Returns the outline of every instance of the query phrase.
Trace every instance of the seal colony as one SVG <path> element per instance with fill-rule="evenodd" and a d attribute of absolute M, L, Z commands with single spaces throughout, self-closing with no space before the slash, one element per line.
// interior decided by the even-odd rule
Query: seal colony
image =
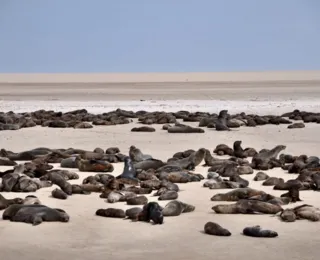
<path fill-rule="evenodd" d="M 230 230 L 226 224 L 217 223 L 214 218 L 215 214 L 233 214 L 235 218 L 240 214 L 267 214 L 285 222 L 291 223 L 303 219 L 315 222 L 320 221 L 320 209 L 308 203 L 303 192 L 307 190 L 320 191 L 320 161 L 318 157 L 302 154 L 292 155 L 286 153 L 287 145 L 279 144 L 272 147 L 247 147 L 243 141 L 235 139 L 227 144 L 219 143 L 215 146 L 177 151 L 164 160 L 155 157 L 151 154 L 145 153 L 142 146 L 132 144 L 127 151 L 122 151 L 117 147 L 102 148 L 98 147 L 92 150 L 77 148 L 66 148 L 52 149 L 48 147 L 36 147 L 30 150 L 20 151 L 12 151 L 6 148 L 0 149 L 0 165 L 9 168 L 0 173 L 1 180 L 0 189 L 0 208 L 4 220 L 28 223 L 35 226 L 45 222 L 70 222 L 73 218 L 64 209 L 49 205 L 43 205 L 37 196 L 31 195 L 8 199 L 4 192 L 35 193 L 40 189 L 51 189 L 47 196 L 60 202 L 74 196 L 88 195 L 93 194 L 106 205 L 91 212 L 94 217 L 129 219 L 133 222 L 148 223 L 155 225 L 165 225 L 168 218 L 178 222 L 174 217 L 188 215 L 197 210 L 197 204 L 184 200 L 182 194 L 190 181 L 212 191 L 212 196 L 203 199 L 213 202 L 208 211 L 214 213 L 203 226 L 204 234 L 229 237 L 236 233 L 252 237 L 277 237 L 279 233 L 255 222 L 238 230 Z M 102 115 L 92 115 L 85 110 L 80 110 L 64 113 L 45 111 L 16 114 L 12 112 L 2 113 L 0 119 L 0 130 L 17 130 L 21 128 L 34 126 L 30 120 L 43 127 L 64 128 L 70 127 L 79 128 L 89 128 L 93 125 L 129 124 L 133 119 L 144 125 L 163 124 L 162 129 L 170 133 L 204 133 L 204 127 L 213 128 L 217 131 L 232 131 L 236 128 L 270 124 L 288 124 L 288 129 L 303 128 L 301 123 L 294 123 L 293 120 L 301 120 L 305 123 L 319 123 L 320 114 L 296 111 L 279 116 L 262 116 L 241 114 L 230 115 L 227 110 L 222 110 L 217 114 L 181 111 L 174 113 L 140 111 L 136 113 L 119 109 Z M 269 175 L 268 171 L 276 167 L 292 176 L 289 180 Z M 133 127 L 131 132 L 154 132 L 155 128 L 148 126 Z M 270 187 L 269 192 L 250 187 L 253 182 Z M 206 167 L 207 175 L 197 173 L 196 167 Z M 199 122 L 198 127 L 191 127 L 183 122 Z M 122 168 L 121 174 L 115 174 L 114 170 L 120 164 Z M 279 195 L 273 194 L 272 190 L 283 192 Z M 127 210 L 122 209 L 119 205 L 128 205 Z M 82 179 L 82 173 L 91 173 Z M 252 175 L 251 181 L 247 178 Z"/>
<path fill-rule="evenodd" d="M 242 141 L 236 139 L 231 147 L 225 144 L 219 144 L 211 151 L 202 147 L 197 150 L 178 151 L 165 161 L 161 160 L 143 152 L 140 148 L 134 145 L 130 145 L 128 153 L 122 153 L 118 147 L 111 147 L 104 149 L 98 147 L 91 151 L 75 148 L 52 149 L 44 147 L 40 147 L 25 151 L 11 151 L 4 149 L 0 151 L 3 161 L 2 165 L 8 166 L 8 160 L 12 168 L 0 173 L 1 181 L 0 188 L 2 192 L 17 192 L 24 193 L 35 192 L 39 189 L 46 188 L 52 188 L 50 195 L 53 199 L 66 200 L 71 196 L 88 195 L 92 193 L 97 193 L 97 199 L 104 199 L 105 203 L 114 205 L 98 209 L 92 213 L 98 217 L 129 219 L 133 222 L 144 222 L 159 225 L 166 224 L 166 217 L 175 217 L 186 213 L 191 214 L 196 210 L 196 206 L 180 199 L 181 185 L 185 185 L 189 182 L 197 182 L 202 186 L 216 191 L 210 199 L 215 204 L 211 209 L 217 214 L 268 214 L 274 216 L 285 222 L 294 222 L 299 219 L 306 219 L 314 222 L 320 220 L 320 209 L 304 202 L 303 191 L 308 190 L 318 191 L 320 186 L 320 160 L 317 156 L 297 155 L 291 155 L 284 153 L 286 145 L 279 145 L 258 150 L 252 147 L 242 148 Z M 43 205 L 37 197 L 33 195 L 11 199 L 7 199 L 0 193 L 0 210 L 3 210 L 2 219 L 14 222 L 22 222 L 31 224 L 35 226 L 45 222 L 69 222 L 72 217 L 63 209 Z M 278 237 L 278 232 L 262 228 L 254 222 L 254 226 L 244 227 L 242 234 L 246 236 L 257 237 Z M 204 233 L 216 236 L 231 236 L 232 232 L 218 223 L 210 221 L 204 225 Z M 261 186 L 269 186 L 276 190 L 283 190 L 283 194 L 279 196 L 257 189 L 250 188 L 250 182 L 240 176 L 253 175 L 254 170 L 259 171 L 252 178 L 252 182 L 261 182 Z M 267 171 L 273 168 L 279 168 L 290 174 L 298 174 L 295 178 L 285 181 L 281 178 L 271 177 L 261 170 Z M 114 165 L 123 162 L 123 169 L 121 175 L 113 175 Z M 92 172 L 80 183 L 76 184 L 69 181 L 79 180 L 81 172 Z M 207 176 L 194 172 L 197 166 L 207 167 Z M 113 206 L 119 203 L 125 203 L 132 207 L 125 210 Z M 298 202 L 306 203 L 290 208 L 283 207 Z M 61 168 L 56 170 L 53 164 L 58 164 Z M 157 196 L 158 202 L 149 200 Z M 219 189 L 230 190 L 218 193 Z M 230 157 L 221 159 L 221 155 Z"/>
<path fill-rule="evenodd" d="M 95 114 L 89 113 L 86 109 L 82 109 L 66 112 L 57 112 L 50 110 L 38 110 L 33 112 L 15 113 L 11 111 L 6 113 L 0 111 L 0 131 L 7 130 L 18 130 L 24 128 L 39 126 L 53 128 L 61 128 L 90 129 L 94 126 L 106 126 L 132 123 L 134 119 L 140 124 L 148 125 L 155 124 L 164 124 L 163 129 L 170 133 L 205 133 L 204 128 L 213 128 L 217 131 L 229 131 L 234 128 L 260 126 L 270 124 L 278 125 L 281 124 L 286 124 L 288 129 L 304 128 L 306 123 L 320 123 L 320 114 L 297 110 L 280 115 L 282 116 L 271 115 L 261 116 L 254 114 L 250 114 L 242 113 L 230 115 L 227 110 L 222 110 L 217 113 L 197 112 L 179 111 L 170 113 L 161 111 L 150 112 L 144 111 L 133 112 L 118 108 L 116 110 L 101 114 Z M 148 126 L 132 127 L 131 132 L 147 132 L 151 133 L 157 131 L 152 127 Z M 199 122 L 197 127 L 193 127 L 182 123 L 177 120 L 185 122 Z M 299 120 L 304 122 L 293 122 Z"/>

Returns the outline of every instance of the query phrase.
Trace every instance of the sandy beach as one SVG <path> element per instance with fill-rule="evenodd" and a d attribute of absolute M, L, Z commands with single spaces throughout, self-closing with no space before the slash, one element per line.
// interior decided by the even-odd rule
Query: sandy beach
<path fill-rule="evenodd" d="M 226 202 L 213 202 L 209 199 L 216 193 L 225 193 L 229 190 L 212 190 L 202 187 L 204 181 L 180 184 L 179 199 L 195 206 L 197 210 L 175 217 L 165 218 L 163 225 L 154 225 L 126 220 L 97 217 L 94 212 L 99 208 L 115 207 L 124 209 L 131 208 L 124 203 L 109 204 L 96 193 L 71 196 L 66 200 L 58 200 L 50 197 L 53 187 L 41 189 L 32 194 L 38 196 L 42 203 L 52 207 L 64 208 L 71 218 L 69 223 L 44 223 L 35 227 L 31 225 L 0 220 L 0 232 L 3 241 L 0 245 L 1 257 L 6 260 L 15 260 L 19 258 L 26 260 L 48 260 L 74 258 L 81 260 L 92 259 L 134 260 L 139 259 L 208 259 L 217 258 L 221 260 L 245 259 L 252 258 L 284 260 L 288 259 L 307 260 L 316 259 L 318 255 L 317 247 L 320 242 L 318 232 L 319 222 L 311 222 L 304 220 L 288 223 L 281 222 L 277 217 L 266 215 L 218 215 L 213 212 L 212 206 Z M 228 109 L 230 113 L 242 112 L 262 114 L 280 114 L 297 109 L 315 112 L 320 112 L 320 73 L 285 73 L 256 75 L 225 74 L 218 76 L 187 76 L 189 82 L 182 82 L 186 76 L 146 78 L 136 76 L 122 81 L 115 77 L 99 78 L 98 82 L 94 82 L 94 76 L 86 79 L 72 78 L 56 80 L 43 76 L 23 77 L 19 75 L 0 75 L 0 111 L 28 112 L 43 109 L 66 111 L 83 108 L 93 113 L 107 112 L 118 108 L 136 111 L 142 110 L 151 111 L 175 111 L 179 110 L 217 112 L 222 109 Z M 219 132 L 205 128 L 205 133 L 197 134 L 169 134 L 161 129 L 163 125 L 152 125 L 157 131 L 152 133 L 133 133 L 129 130 L 137 124 L 136 120 L 128 125 L 102 126 L 95 126 L 91 129 L 58 129 L 43 127 L 24 128 L 17 131 L 0 131 L 1 148 L 18 152 L 38 147 L 59 148 L 67 148 L 71 147 L 89 150 L 99 147 L 104 149 L 115 146 L 119 147 L 122 153 L 127 154 L 130 146 L 135 145 L 143 152 L 165 161 L 177 152 L 192 149 L 207 148 L 212 152 L 216 145 L 224 143 L 230 146 L 237 140 L 242 140 L 243 147 L 253 147 L 258 151 L 264 148 L 270 149 L 279 144 L 286 145 L 285 153 L 296 155 L 304 154 L 318 156 L 320 140 L 319 134 L 320 124 L 307 123 L 304 129 L 287 129 L 287 125 L 269 125 L 254 127 L 242 127 L 230 132 Z M 244 227 L 257 225 L 277 231 L 280 237 L 271 239 L 246 237 L 241 234 Z M 216 237 L 203 234 L 204 224 L 209 221 L 216 222 L 231 231 L 232 237 Z M 320 207 L 320 194 L 310 190 L 299 193 L 302 201 L 293 205 L 308 204 Z M 249 187 L 266 191 L 278 196 L 285 192 L 277 191 L 253 181 L 256 169 L 252 175 L 241 176 L 250 181 Z M 297 177 L 277 168 L 266 172 L 269 176 L 280 177 L 286 180 Z M 6 198 L 25 197 L 23 193 L 1 192 Z M 73 183 L 79 183 L 92 173 L 79 172 L 74 169 L 80 176 L 79 180 L 69 181 Z M 206 177 L 208 168 L 201 165 L 194 171 Z M 119 175 L 123 169 L 123 163 L 116 163 L 113 175 Z M 149 201 L 157 201 L 157 197 L 148 194 Z M 12 168 L 0 165 L 0 171 Z M 159 201 L 163 207 L 169 201 Z M 198 123 L 187 123 L 196 127 Z"/>

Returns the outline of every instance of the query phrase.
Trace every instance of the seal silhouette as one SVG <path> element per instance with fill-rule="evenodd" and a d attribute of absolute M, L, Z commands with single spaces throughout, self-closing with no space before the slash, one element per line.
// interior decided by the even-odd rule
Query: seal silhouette
<path fill-rule="evenodd" d="M 114 218 L 125 218 L 126 215 L 125 214 L 124 210 L 115 208 L 108 208 L 106 209 L 99 209 L 96 211 L 96 215 L 98 216 Z"/>

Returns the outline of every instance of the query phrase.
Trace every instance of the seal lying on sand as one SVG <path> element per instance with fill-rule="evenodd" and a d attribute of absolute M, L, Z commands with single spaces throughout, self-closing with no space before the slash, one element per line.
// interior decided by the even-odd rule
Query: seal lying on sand
<path fill-rule="evenodd" d="M 258 225 L 250 227 L 248 227 L 244 228 L 243 233 L 243 235 L 247 236 L 256 237 L 269 237 L 267 238 L 277 237 L 278 235 L 278 233 L 274 231 L 270 230 L 262 230 L 260 226 Z"/>
<path fill-rule="evenodd" d="M 238 201 L 242 199 L 247 199 L 254 196 L 266 194 L 265 193 L 264 191 L 257 190 L 250 188 L 239 188 L 237 189 L 236 189 L 226 193 L 219 193 L 214 195 L 211 199 L 211 201 Z"/>
<path fill-rule="evenodd" d="M 124 210 L 115 208 L 108 208 L 106 209 L 99 209 L 96 211 L 96 215 L 99 216 L 105 217 L 118 218 L 125 218 L 125 214 Z"/>
<path fill-rule="evenodd" d="M 289 222 L 293 222 L 296 220 L 302 219 L 306 219 L 310 221 L 314 221 L 315 222 L 320 220 L 320 209 L 310 205 L 304 204 L 302 205 L 301 205 L 291 209 L 286 209 L 281 211 L 280 217 L 282 221 Z"/>
<path fill-rule="evenodd" d="M 184 213 L 191 212 L 195 210 L 195 206 L 185 203 L 182 202 L 178 200 L 174 200 L 172 201 L 171 201 L 167 204 L 166 205 L 162 211 L 163 216 L 178 216 L 182 213 Z"/>
<path fill-rule="evenodd" d="M 218 224 L 213 222 L 207 222 L 204 227 L 204 231 L 206 234 L 218 236 L 231 236 L 231 232 L 228 230 L 222 227 Z"/>
<path fill-rule="evenodd" d="M 77 156 L 76 158 L 76 162 L 78 166 L 79 171 L 94 172 L 113 172 L 114 168 L 112 164 L 106 161 L 100 160 L 84 160 Z"/>
<path fill-rule="evenodd" d="M 256 213 L 271 214 L 277 214 L 277 213 L 282 211 L 283 210 L 281 206 L 257 200 L 248 200 L 244 199 L 232 204 L 222 204 L 213 206 L 212 209 L 213 210 L 218 214 L 252 214 Z"/>
<path fill-rule="evenodd" d="M 45 221 L 51 222 L 54 221 L 64 222 L 68 222 L 70 218 L 68 214 L 64 211 L 60 209 L 51 208 L 43 205 L 20 205 L 14 204 L 7 208 L 3 214 L 3 219 L 9 218 L 12 222 L 21 222 L 30 223 L 33 225 L 38 225 Z M 11 209 L 12 206 L 16 209 Z M 9 211 L 12 214 L 8 214 Z"/>

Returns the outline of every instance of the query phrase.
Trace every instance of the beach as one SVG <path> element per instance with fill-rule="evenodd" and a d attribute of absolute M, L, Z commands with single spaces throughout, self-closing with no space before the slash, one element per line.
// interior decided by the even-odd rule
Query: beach
<path fill-rule="evenodd" d="M 165 217 L 163 226 L 127 220 L 99 217 L 94 215 L 97 209 L 112 207 L 126 209 L 131 208 L 122 201 L 111 205 L 99 197 L 99 193 L 69 196 L 67 200 L 57 200 L 50 196 L 55 186 L 41 189 L 31 194 L 36 195 L 42 203 L 51 207 L 62 208 L 70 215 L 70 222 L 66 223 L 55 222 L 42 224 L 37 226 L 0 220 L 0 229 L 2 240 L 0 250 L 3 260 L 14 260 L 21 257 L 25 260 L 76 258 L 80 260 L 90 259 L 154 259 L 213 259 L 228 260 L 253 258 L 282 260 L 287 259 L 307 260 L 316 259 L 318 252 L 317 247 L 320 242 L 318 231 L 319 223 L 302 220 L 291 223 L 284 223 L 276 216 L 269 215 L 215 214 L 211 208 L 215 205 L 227 203 L 209 201 L 214 194 L 226 192 L 230 190 L 212 190 L 202 187 L 204 181 L 180 184 L 179 200 L 194 205 L 195 211 L 175 217 Z M 315 112 L 320 112 L 320 73 L 278 73 L 270 74 L 261 72 L 261 76 L 254 74 L 192 75 L 142 77 L 125 75 L 104 77 L 91 75 L 90 77 L 48 77 L 37 75 L 30 77 L 18 75 L 0 75 L 0 111 L 29 112 L 41 109 L 45 109 L 65 112 L 84 108 L 93 113 L 109 112 L 118 108 L 135 111 L 141 110 L 174 112 L 182 110 L 216 113 L 223 109 L 228 109 L 229 113 L 281 114 L 296 109 Z M 136 119 L 130 124 L 107 126 L 95 126 L 91 129 L 51 128 L 37 126 L 13 131 L 0 131 L 1 148 L 18 152 L 39 147 L 58 148 L 78 148 L 92 151 L 96 148 L 118 147 L 122 153 L 127 154 L 131 145 L 135 145 L 144 153 L 165 161 L 177 152 L 205 147 L 212 153 L 217 144 L 226 144 L 232 147 L 234 141 L 241 140 L 243 147 L 253 147 L 258 151 L 264 148 L 270 149 L 277 145 L 286 145 L 285 154 L 318 156 L 320 140 L 319 133 L 320 124 L 308 123 L 303 129 L 287 129 L 287 125 L 270 125 L 237 128 L 232 131 L 220 132 L 205 127 L 205 133 L 189 134 L 170 134 L 162 129 L 162 125 L 152 124 L 156 131 L 148 133 L 134 133 L 129 131 L 135 126 L 140 126 Z M 278 238 L 252 238 L 241 235 L 243 228 L 255 225 L 278 231 Z M 233 234 L 229 237 L 210 236 L 203 233 L 204 224 L 209 221 L 215 222 L 226 228 Z M 303 204 L 308 204 L 320 207 L 320 193 L 308 190 L 300 193 L 302 201 L 282 207 L 291 207 Z M 253 174 L 240 176 L 250 181 L 249 187 L 266 191 L 279 197 L 285 191 L 278 191 L 253 180 L 257 170 Z M 265 171 L 269 176 L 280 177 L 286 180 L 296 178 L 297 174 L 289 174 L 280 168 Z M 75 169 L 71 170 L 80 174 L 80 178 L 69 183 L 80 183 L 86 177 L 95 173 L 80 172 Z M 1 192 L 5 198 L 23 197 L 30 194 L 7 192 Z M 116 176 L 122 173 L 124 163 L 116 163 L 112 174 Z M 208 167 L 202 167 L 203 162 L 194 170 L 206 178 Z M 159 201 L 150 193 L 148 201 L 158 201 L 161 206 L 165 206 L 169 201 Z M 0 171 L 13 168 L 8 166 L 0 166 Z M 199 122 L 186 122 L 192 126 L 198 126 Z"/>

